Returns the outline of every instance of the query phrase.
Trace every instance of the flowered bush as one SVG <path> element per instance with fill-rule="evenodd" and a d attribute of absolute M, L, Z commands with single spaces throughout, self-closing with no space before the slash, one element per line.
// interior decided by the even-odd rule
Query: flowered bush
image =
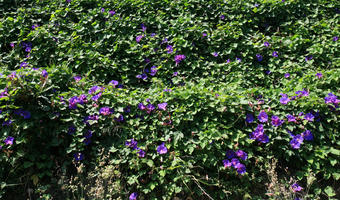
<path fill-rule="evenodd" d="M 290 0 L 229 1 L 215 0 L 143 1 L 139 0 L 105 1 L 90 0 L 20 1 L 4 2 L 0 8 L 0 141 L 0 198 L 7 199 L 18 193 L 18 199 L 187 199 L 277 199 L 282 196 L 294 199 L 322 199 L 339 197 L 340 113 L 339 10 L 339 2 L 331 0 L 294 1 Z M 288 189 L 281 194 L 274 192 L 274 183 Z"/>

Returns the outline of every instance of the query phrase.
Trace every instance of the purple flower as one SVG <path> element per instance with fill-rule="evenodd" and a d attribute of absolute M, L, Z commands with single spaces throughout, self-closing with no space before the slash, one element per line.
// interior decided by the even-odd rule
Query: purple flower
<path fill-rule="evenodd" d="M 78 82 L 83 78 L 80 76 L 74 76 L 73 79 L 77 82 Z"/>
<path fill-rule="evenodd" d="M 321 73 L 317 73 L 316 75 L 320 80 L 322 78 L 323 74 Z"/>
<path fill-rule="evenodd" d="M 234 166 L 237 171 L 237 173 L 242 174 L 244 174 L 246 172 L 246 168 L 244 164 L 239 163 L 235 166 Z"/>
<path fill-rule="evenodd" d="M 142 31 L 145 32 L 147 28 L 144 24 L 141 24 Z"/>
<path fill-rule="evenodd" d="M 34 26 L 33 24 L 31 28 L 34 30 L 40 26 L 36 24 L 34 24 Z"/>
<path fill-rule="evenodd" d="M 303 132 L 302 135 L 304 140 L 309 141 L 313 140 L 313 133 L 312 135 L 311 131 L 307 130 Z"/>
<path fill-rule="evenodd" d="M 94 86 L 90 88 L 88 92 L 89 94 L 93 94 L 100 90 L 100 87 L 98 86 Z"/>
<path fill-rule="evenodd" d="M 109 10 L 109 14 L 112 16 L 115 15 L 116 12 L 112 10 L 110 12 Z"/>
<path fill-rule="evenodd" d="M 269 47 L 270 46 L 269 42 L 265 41 L 267 42 L 264 42 L 264 46 Z"/>
<path fill-rule="evenodd" d="M 338 40 L 338 36 L 334 36 L 333 39 L 333 41 L 337 41 Z"/>
<path fill-rule="evenodd" d="M 299 97 L 305 96 L 309 96 L 309 92 L 308 91 L 304 89 L 305 90 L 295 92 L 298 96 Z"/>
<path fill-rule="evenodd" d="M 152 34 L 149 36 L 154 37 L 156 36 L 156 33 L 150 33 Z"/>
<path fill-rule="evenodd" d="M 302 190 L 303 188 L 296 183 L 295 183 L 291 185 L 291 187 L 293 191 L 293 192 L 297 192 Z"/>
<path fill-rule="evenodd" d="M 339 100 L 337 100 L 337 96 L 332 93 L 329 93 L 327 97 L 326 95 L 325 99 L 324 97 L 325 101 L 326 104 L 332 103 L 335 104 L 339 102 Z"/>
<path fill-rule="evenodd" d="M 290 76 L 290 74 L 289 73 L 285 73 L 284 77 L 287 78 L 291 77 Z"/>
<path fill-rule="evenodd" d="M 313 121 L 314 117 L 315 116 L 311 113 L 307 113 L 304 118 L 305 120 L 309 121 Z"/>
<path fill-rule="evenodd" d="M 166 154 L 168 150 L 167 147 L 166 148 L 164 141 L 162 144 L 157 147 L 157 152 L 160 154 Z"/>
<path fill-rule="evenodd" d="M 2 126 L 10 126 L 11 125 L 13 121 L 9 119 L 4 121 L 3 120 Z"/>
<path fill-rule="evenodd" d="M 157 66 L 152 66 L 150 69 L 151 72 L 150 73 L 151 76 L 155 76 L 158 70 L 157 71 Z"/>
<path fill-rule="evenodd" d="M 92 131 L 91 130 L 87 130 L 84 134 L 84 137 L 88 139 L 92 137 Z"/>
<path fill-rule="evenodd" d="M 226 19 L 225 18 L 225 15 L 221 15 L 220 18 L 222 20 Z"/>
<path fill-rule="evenodd" d="M 129 196 L 129 200 L 136 200 L 138 195 L 135 191 L 134 193 L 133 193 Z"/>
<path fill-rule="evenodd" d="M 272 54 L 273 57 L 278 57 L 278 52 L 274 51 Z"/>
<path fill-rule="evenodd" d="M 42 75 L 45 79 L 48 75 L 48 74 L 46 70 L 42 70 Z"/>
<path fill-rule="evenodd" d="M 97 101 L 99 99 L 102 94 L 101 92 L 99 93 L 96 95 L 95 95 L 91 98 L 93 101 Z"/>
<path fill-rule="evenodd" d="M 86 146 L 90 144 L 92 142 L 90 138 L 85 138 L 83 141 L 83 142 Z"/>
<path fill-rule="evenodd" d="M 147 76 L 144 72 L 143 74 L 138 75 L 135 77 L 141 79 L 146 80 L 147 78 Z"/>
<path fill-rule="evenodd" d="M 138 105 L 138 109 L 142 110 L 146 109 L 146 107 L 143 103 L 139 103 Z"/>
<path fill-rule="evenodd" d="M 171 45 L 167 45 L 166 49 L 168 54 L 169 54 L 173 52 L 173 47 Z"/>
<path fill-rule="evenodd" d="M 137 153 L 139 157 L 144 158 L 146 153 L 144 153 L 146 152 L 141 149 L 139 149 L 139 151 Z"/>
<path fill-rule="evenodd" d="M 243 160 L 246 160 L 248 156 L 247 157 L 247 153 L 241 150 L 237 150 L 236 153 L 237 156 Z"/>
<path fill-rule="evenodd" d="M 232 160 L 231 158 L 231 163 L 234 168 L 237 167 L 235 166 L 241 162 L 236 158 L 233 158 Z"/>
<path fill-rule="evenodd" d="M 137 150 L 137 141 L 133 139 L 129 140 L 131 141 L 127 141 L 126 140 L 125 145 L 135 150 L 136 148 Z"/>
<path fill-rule="evenodd" d="M 178 72 L 173 72 L 173 76 L 177 76 L 178 74 Z"/>
<path fill-rule="evenodd" d="M 142 35 L 138 35 L 136 38 L 136 42 L 139 43 L 144 36 Z"/>
<path fill-rule="evenodd" d="M 284 121 L 279 119 L 279 117 L 274 115 L 274 116 L 271 117 L 272 122 L 271 120 L 271 122 L 273 126 L 281 126 L 284 122 Z"/>
<path fill-rule="evenodd" d="M 286 104 L 291 100 L 286 96 L 280 98 L 280 103 L 282 104 Z"/>
<path fill-rule="evenodd" d="M 250 113 L 249 112 L 246 116 L 246 122 L 248 123 L 252 123 L 254 120 L 254 116 Z"/>
<path fill-rule="evenodd" d="M 15 46 L 15 44 L 14 43 L 10 43 L 10 45 L 13 49 Z"/>
<path fill-rule="evenodd" d="M 261 111 L 258 117 L 258 120 L 263 123 L 267 122 L 268 120 L 268 116 L 266 112 L 265 111 Z"/>
<path fill-rule="evenodd" d="M 120 83 L 119 82 L 115 80 L 111 80 L 109 83 L 109 85 L 113 85 L 116 86 Z"/>
<path fill-rule="evenodd" d="M 227 64 L 231 62 L 230 59 L 227 59 L 226 64 L 227 62 Z"/>
<path fill-rule="evenodd" d="M 176 65 L 177 65 L 187 57 L 184 55 L 175 55 L 174 59 L 176 63 Z"/>
<path fill-rule="evenodd" d="M 207 35 L 207 33 L 202 33 L 202 37 L 206 37 Z"/>
<path fill-rule="evenodd" d="M 232 150 L 227 150 L 226 153 L 226 157 L 229 159 L 235 158 L 237 156 L 235 152 Z"/>
<path fill-rule="evenodd" d="M 8 145 L 13 145 L 14 137 L 8 136 L 4 141 L 5 144 Z"/>
<path fill-rule="evenodd" d="M 114 112 L 112 108 L 106 107 L 102 107 L 101 109 L 100 107 L 99 113 L 102 115 L 106 116 L 112 114 Z"/>
<path fill-rule="evenodd" d="M 69 100 L 69 108 L 72 109 L 77 109 L 77 105 L 79 102 L 79 100 L 77 96 L 73 96 L 75 97 L 71 97 Z"/>
<path fill-rule="evenodd" d="M 228 166 L 228 168 L 232 166 L 232 163 L 228 160 L 224 160 L 222 161 L 225 168 L 227 168 Z"/>
<path fill-rule="evenodd" d="M 76 153 L 75 152 L 74 157 L 76 161 L 80 161 L 84 159 L 84 155 L 81 153 Z"/>
<path fill-rule="evenodd" d="M 28 111 L 21 111 L 20 115 L 25 119 L 29 119 L 31 117 L 31 113 Z"/>
<path fill-rule="evenodd" d="M 217 57 L 218 55 L 217 51 L 216 53 L 215 51 L 213 54 L 214 57 Z"/>
<path fill-rule="evenodd" d="M 87 97 L 85 94 L 83 94 L 78 97 L 78 103 L 82 105 L 83 105 L 83 104 L 88 102 Z"/>
<path fill-rule="evenodd" d="M 123 115 L 120 115 L 117 119 L 115 116 L 114 120 L 117 122 L 123 122 L 124 120 L 124 119 Z"/>
<path fill-rule="evenodd" d="M 294 149 L 299 149 L 301 144 L 302 144 L 304 139 L 303 138 L 301 135 L 295 135 L 291 141 L 290 142 L 291 147 Z"/>
<path fill-rule="evenodd" d="M 259 54 L 256 54 L 257 59 L 259 62 L 263 60 L 263 56 Z"/>
<path fill-rule="evenodd" d="M 146 107 L 147 113 L 151 113 L 155 108 L 156 107 L 152 104 L 148 104 Z"/>
<path fill-rule="evenodd" d="M 24 62 L 23 61 L 20 65 L 20 68 L 24 68 L 28 67 L 28 63 Z"/>
<path fill-rule="evenodd" d="M 286 116 L 288 120 L 288 122 L 296 122 L 296 120 L 294 116 L 289 114 Z"/>
<path fill-rule="evenodd" d="M 306 55 L 305 60 L 306 62 L 312 60 L 313 58 L 313 56 L 311 55 L 307 56 Z"/>
<path fill-rule="evenodd" d="M 68 129 L 68 133 L 69 135 L 73 135 L 76 131 L 76 127 L 72 125 L 72 127 L 71 125 Z"/>
<path fill-rule="evenodd" d="M 256 131 L 253 131 L 250 135 L 250 139 L 256 140 L 262 143 L 268 143 L 269 141 L 269 137 L 265 134 L 264 133 L 263 125 L 261 124 L 259 124 L 255 130 Z"/>
<path fill-rule="evenodd" d="M 165 111 L 166 109 L 167 103 L 160 103 L 162 104 L 158 104 L 158 109 L 161 110 Z"/>
<path fill-rule="evenodd" d="M 240 62 L 243 60 L 240 58 L 236 57 L 236 59 L 239 63 Z"/>

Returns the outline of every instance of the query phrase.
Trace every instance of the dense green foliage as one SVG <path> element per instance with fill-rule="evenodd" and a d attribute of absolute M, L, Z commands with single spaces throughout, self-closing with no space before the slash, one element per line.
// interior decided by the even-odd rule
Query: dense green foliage
<path fill-rule="evenodd" d="M 18 194 L 14 199 L 128 199 L 132 192 L 138 193 L 137 199 L 186 199 L 285 199 L 289 198 L 314 199 L 340 198 L 340 108 L 340 90 L 339 27 L 340 2 L 335 0 L 223 0 L 151 0 L 69 1 L 61 0 L 5 1 L 0 6 L 0 185 L 0 198 L 9 199 Z M 246 173 L 234 164 L 231 168 L 225 164 L 228 150 L 247 152 L 247 159 L 238 159 L 246 169 Z M 291 185 L 296 182 L 303 188 L 299 193 L 292 190 Z M 261 112 L 266 112 L 268 120 L 257 118 Z M 262 123 L 265 131 L 255 130 Z M 133 140 L 138 142 L 137 146 L 131 144 Z"/>

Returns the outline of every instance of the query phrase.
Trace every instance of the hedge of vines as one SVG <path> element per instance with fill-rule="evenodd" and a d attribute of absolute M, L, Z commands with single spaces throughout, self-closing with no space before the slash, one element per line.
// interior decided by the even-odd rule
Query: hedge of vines
<path fill-rule="evenodd" d="M 0 198 L 11 199 L 203 199 L 340 199 L 340 122 L 340 91 L 339 27 L 340 2 L 335 0 L 175 0 L 119 0 L 100 1 L 63 0 L 5 1 L 0 4 L 0 192 Z M 67 181 L 81 173 L 86 176 L 91 173 L 104 173 L 105 166 L 111 166 L 108 173 L 116 187 L 101 197 L 95 197 L 86 186 L 70 190 Z M 272 189 L 281 186 L 280 190 Z"/>

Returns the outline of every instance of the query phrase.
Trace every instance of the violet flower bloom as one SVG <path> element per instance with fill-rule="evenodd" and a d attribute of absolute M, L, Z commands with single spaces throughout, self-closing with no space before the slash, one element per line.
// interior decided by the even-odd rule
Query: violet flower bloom
<path fill-rule="evenodd" d="M 13 49 L 15 46 L 15 44 L 14 43 L 10 43 L 10 45 Z"/>
<path fill-rule="evenodd" d="M 259 54 L 256 54 L 257 59 L 259 62 L 263 60 L 263 56 Z"/>
<path fill-rule="evenodd" d="M 139 157 L 144 158 L 146 153 L 144 153 L 146 152 L 141 149 L 139 149 L 139 151 L 137 153 Z"/>
<path fill-rule="evenodd" d="M 102 13 L 106 11 L 105 10 L 104 8 L 101 8 L 101 11 Z"/>
<path fill-rule="evenodd" d="M 99 113 L 102 115 L 106 116 L 112 114 L 114 112 L 112 108 L 106 107 L 102 107 L 101 109 L 100 107 Z"/>
<path fill-rule="evenodd" d="M 235 167 L 235 168 L 237 172 L 237 173 L 242 174 L 244 174 L 246 172 L 246 168 L 244 164 L 238 163 Z"/>
<path fill-rule="evenodd" d="M 338 36 L 334 36 L 333 39 L 333 41 L 337 41 L 339 39 Z"/>
<path fill-rule="evenodd" d="M 80 76 L 74 76 L 73 79 L 77 82 L 78 82 L 83 78 Z"/>
<path fill-rule="evenodd" d="M 69 100 L 69 108 L 72 109 L 77 109 L 77 105 L 79 102 L 79 100 L 77 96 L 73 96 L 75 97 L 71 97 Z"/>
<path fill-rule="evenodd" d="M 23 61 L 20 65 L 20 68 L 24 68 L 28 67 L 28 63 L 24 62 Z"/>
<path fill-rule="evenodd" d="M 146 107 L 147 113 L 151 113 L 155 108 L 156 107 L 152 104 L 148 104 Z"/>
<path fill-rule="evenodd" d="M 230 63 L 232 61 L 229 59 L 227 59 L 226 64 Z"/>
<path fill-rule="evenodd" d="M 139 43 L 144 36 L 142 35 L 138 35 L 136 38 L 136 42 Z"/>
<path fill-rule="evenodd" d="M 9 119 L 4 121 L 3 120 L 2 126 L 10 126 L 13 122 L 13 121 Z"/>
<path fill-rule="evenodd" d="M 290 74 L 289 73 L 285 73 L 284 77 L 287 78 L 291 77 L 290 76 Z"/>
<path fill-rule="evenodd" d="M 263 123 L 267 122 L 268 120 L 268 116 L 266 112 L 265 111 L 261 111 L 258 117 L 258 120 Z"/>
<path fill-rule="evenodd" d="M 307 56 L 306 55 L 305 60 L 306 62 L 312 60 L 313 58 L 313 56 L 311 55 Z"/>
<path fill-rule="evenodd" d="M 117 122 L 123 122 L 124 120 L 124 119 L 123 115 L 120 115 L 117 119 L 115 116 L 114 120 Z"/>
<path fill-rule="evenodd" d="M 109 83 L 109 85 L 113 85 L 116 86 L 120 83 L 119 82 L 115 80 L 111 80 Z"/>
<path fill-rule="evenodd" d="M 202 33 L 202 37 L 206 37 L 207 35 L 207 33 Z"/>
<path fill-rule="evenodd" d="M 270 46 L 269 42 L 265 41 L 267 42 L 264 42 L 264 46 L 269 47 Z"/>
<path fill-rule="evenodd" d="M 309 96 L 309 92 L 308 91 L 304 89 L 305 90 L 295 92 L 298 96 L 299 97 L 305 96 Z"/>
<path fill-rule="evenodd" d="M 247 153 L 241 150 L 237 150 L 236 153 L 237 156 L 243 160 L 246 160 L 248 157 Z"/>
<path fill-rule="evenodd" d="M 246 122 L 248 123 L 252 123 L 254 120 L 254 116 L 250 113 L 249 112 L 246 116 Z"/>
<path fill-rule="evenodd" d="M 157 152 L 160 154 L 166 154 L 168 150 L 167 147 L 166 148 L 164 141 L 162 144 L 157 147 Z"/>
<path fill-rule="evenodd" d="M 116 12 L 112 10 L 108 12 L 110 13 L 109 14 L 112 16 L 114 16 Z"/>
<path fill-rule="evenodd" d="M 31 118 L 31 113 L 28 111 L 24 111 L 26 110 L 22 111 L 21 111 L 20 115 L 25 119 L 27 119 Z"/>
<path fill-rule="evenodd" d="M 169 104 L 165 103 L 160 103 L 162 104 L 158 104 L 158 109 L 161 110 L 165 111 L 166 110 L 166 106 Z"/>
<path fill-rule="evenodd" d="M 85 94 L 83 94 L 78 97 L 78 103 L 82 105 L 83 105 L 83 104 L 88 102 L 87 97 Z"/>
<path fill-rule="evenodd" d="M 274 116 L 271 117 L 271 122 L 273 126 L 281 126 L 284 122 L 282 119 L 281 121 L 279 117 L 274 115 Z"/>
<path fill-rule="evenodd" d="M 312 135 L 311 131 L 307 130 L 303 132 L 302 135 L 303 139 L 307 141 L 312 141 L 313 139 L 313 133 Z"/>
<path fill-rule="evenodd" d="M 285 105 L 286 104 L 291 100 L 286 96 L 280 98 L 280 103 Z"/>
<path fill-rule="evenodd" d="M 149 36 L 154 37 L 156 36 L 156 33 L 150 33 L 152 34 Z M 157 51 L 157 50 L 156 49 L 156 51 Z"/>
<path fill-rule="evenodd" d="M 95 101 L 99 101 L 97 100 L 101 97 L 102 93 L 101 92 L 99 93 L 98 94 L 93 96 L 91 99 L 91 100 Z"/>
<path fill-rule="evenodd" d="M 229 159 L 235 158 L 237 156 L 235 152 L 232 150 L 227 150 L 226 153 L 226 157 Z"/>
<path fill-rule="evenodd" d="M 231 163 L 234 168 L 237 167 L 235 166 L 241 162 L 236 158 L 233 158 L 232 160 L 231 158 Z"/>
<path fill-rule="evenodd" d="M 236 59 L 239 63 L 240 62 L 243 60 L 240 58 L 236 57 Z"/>
<path fill-rule="evenodd" d="M 178 74 L 178 72 L 173 72 L 173 76 L 177 76 Z"/>
<path fill-rule="evenodd" d="M 129 200 L 136 200 L 138 195 L 135 191 L 134 193 L 133 193 L 129 196 Z"/>
<path fill-rule="evenodd" d="M 46 70 L 42 70 L 42 75 L 45 79 L 48 75 L 48 74 Z"/>
<path fill-rule="evenodd" d="M 278 52 L 274 51 L 272 54 L 273 57 L 278 57 Z"/>
<path fill-rule="evenodd" d="M 225 168 L 228 168 L 232 166 L 232 163 L 228 160 L 224 160 L 222 161 Z"/>
<path fill-rule="evenodd" d="M 301 144 L 303 143 L 304 138 L 300 135 L 295 135 L 291 141 L 290 142 L 291 147 L 294 149 L 299 149 Z"/>
<path fill-rule="evenodd" d="M 73 135 L 76 131 L 76 127 L 72 125 L 68 128 L 68 133 L 69 135 Z"/>
<path fill-rule="evenodd" d="M 176 65 L 177 65 L 187 57 L 184 55 L 175 55 L 174 59 L 176 63 Z"/>
<path fill-rule="evenodd" d="M 75 152 L 74 157 L 76 161 L 80 161 L 84 159 L 84 155 L 81 153 L 76 153 Z"/>
<path fill-rule="evenodd" d="M 145 32 L 147 28 L 144 24 L 141 24 L 142 31 Z"/>
<path fill-rule="evenodd" d="M 14 137 L 8 136 L 4 141 L 5 144 L 8 145 L 13 145 Z"/>
<path fill-rule="evenodd" d="M 324 99 L 326 104 L 332 103 L 335 104 L 339 102 L 339 99 L 338 101 L 337 96 L 332 93 L 328 93 L 328 97 L 327 95 Z"/>
<path fill-rule="evenodd" d="M 225 15 L 221 15 L 220 18 L 222 20 L 226 19 L 225 18 Z"/>
<path fill-rule="evenodd" d="M 84 134 L 84 137 L 87 138 L 91 138 L 92 136 L 92 131 L 91 130 L 87 130 Z"/>
<path fill-rule="evenodd" d="M 214 52 L 213 55 L 215 57 L 219 56 L 218 55 L 218 52 Z"/>
<path fill-rule="evenodd" d="M 321 73 L 317 73 L 316 76 L 317 77 L 320 79 L 322 78 L 323 74 Z"/>
<path fill-rule="evenodd" d="M 137 141 L 133 139 L 129 140 L 131 141 L 127 141 L 126 140 L 125 145 L 133 149 L 134 150 L 138 149 L 137 148 Z"/>
<path fill-rule="evenodd" d="M 296 120 L 294 116 L 289 114 L 286 116 L 288 120 L 288 122 L 296 122 Z"/>
<path fill-rule="evenodd" d="M 173 46 L 169 45 L 167 45 L 166 49 L 168 54 L 171 54 L 173 51 Z"/>
<path fill-rule="evenodd" d="M 100 87 L 98 86 L 94 86 L 90 88 L 88 92 L 89 94 L 93 94 L 100 90 Z"/>
<path fill-rule="evenodd" d="M 138 105 L 138 109 L 142 110 L 146 109 L 146 107 L 143 103 L 139 103 Z"/>
<path fill-rule="evenodd" d="M 291 187 L 293 191 L 294 192 L 298 192 L 302 190 L 303 188 L 296 183 L 295 183 L 291 185 Z"/>
<path fill-rule="evenodd" d="M 315 116 L 311 113 L 307 113 L 304 118 L 305 120 L 309 121 L 313 121 L 314 117 Z"/>
<path fill-rule="evenodd" d="M 157 72 L 158 71 L 157 66 L 152 66 L 150 69 L 151 72 L 150 73 L 151 76 L 155 76 Z"/>

